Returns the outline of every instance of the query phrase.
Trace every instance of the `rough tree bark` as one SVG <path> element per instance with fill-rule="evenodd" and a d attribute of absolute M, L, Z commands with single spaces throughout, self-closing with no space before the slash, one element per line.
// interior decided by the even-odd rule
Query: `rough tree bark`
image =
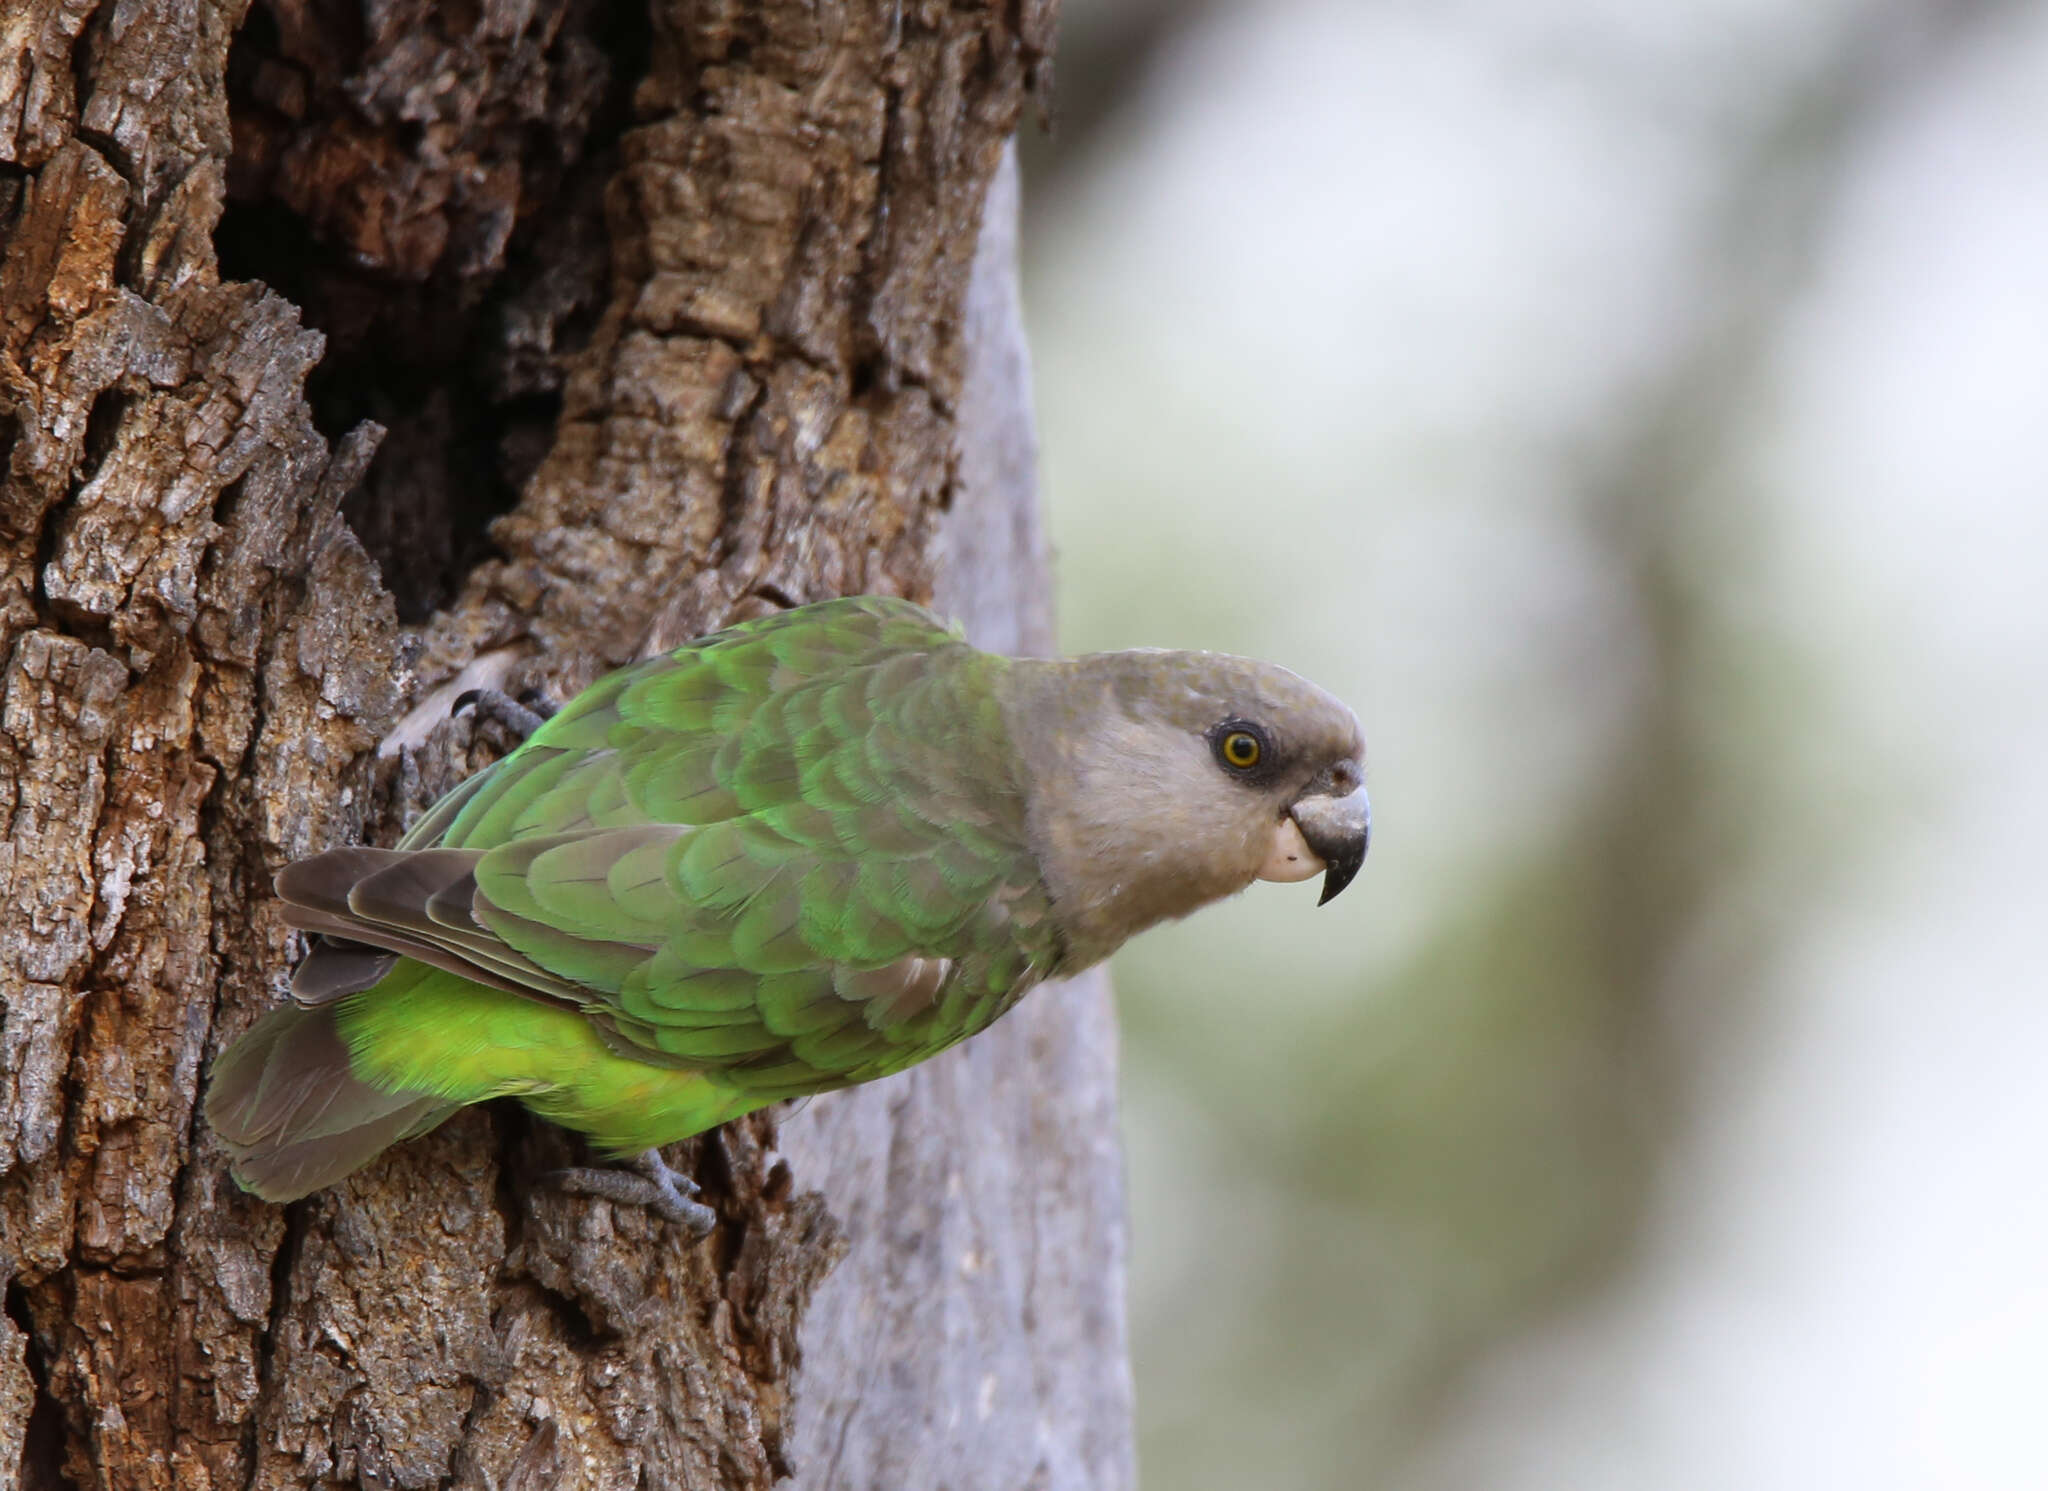
<path fill-rule="evenodd" d="M 699 1245 L 640 1215 L 531 1184 L 574 1154 L 567 1137 L 512 1110 L 472 1111 L 324 1195 L 281 1209 L 240 1196 L 194 1106 L 206 1060 L 281 995 L 294 948 L 267 895 L 282 862 L 352 836 L 388 841 L 426 799 L 504 746 L 446 709 L 475 680 L 565 695 L 604 667 L 758 609 L 862 589 L 939 598 L 989 644 L 1043 646 L 1048 633 L 1014 277 L 1014 176 L 1003 147 L 1050 52 L 1053 0 L 609 4 L 601 0 L 15 0 L 0 19 L 0 919 L 0 1482 L 40 1487 L 563 1486 L 1077 1489 L 1130 1483 L 1111 1024 L 1101 981 L 1041 992 L 988 1035 L 904 1078 L 740 1124 L 683 1148 L 722 1216 Z"/>

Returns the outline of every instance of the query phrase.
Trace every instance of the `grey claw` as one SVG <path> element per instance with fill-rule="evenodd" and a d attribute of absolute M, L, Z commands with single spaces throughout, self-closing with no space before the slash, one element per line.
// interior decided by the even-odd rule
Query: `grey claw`
<path fill-rule="evenodd" d="M 716 1224 L 716 1212 L 694 1198 L 700 1190 L 692 1178 L 666 1165 L 657 1150 L 650 1149 L 628 1163 L 630 1168 L 579 1167 L 555 1172 L 553 1178 L 560 1190 L 597 1197 L 619 1204 L 641 1206 L 688 1230 L 694 1238 L 706 1236 Z"/>
<path fill-rule="evenodd" d="M 472 709 L 477 721 L 494 720 L 521 743 L 536 733 L 556 711 L 553 705 L 544 700 L 538 702 L 538 707 L 530 707 L 497 689 L 471 689 L 458 696 L 451 708 L 451 714 L 459 713 L 466 707 Z"/>

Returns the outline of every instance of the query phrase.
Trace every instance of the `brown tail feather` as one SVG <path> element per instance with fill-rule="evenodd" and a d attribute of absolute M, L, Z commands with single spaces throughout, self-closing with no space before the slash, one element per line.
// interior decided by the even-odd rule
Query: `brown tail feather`
<path fill-rule="evenodd" d="M 247 1190 L 272 1201 L 289 1201 L 338 1182 L 393 1144 L 434 1127 L 456 1109 L 444 1099 L 415 1092 L 384 1093 L 354 1077 L 346 1048 L 334 1027 L 335 1009 L 330 1005 L 311 1009 L 288 1005 L 265 1016 L 215 1061 L 205 1102 L 207 1119 L 231 1153 L 235 1178 Z"/>

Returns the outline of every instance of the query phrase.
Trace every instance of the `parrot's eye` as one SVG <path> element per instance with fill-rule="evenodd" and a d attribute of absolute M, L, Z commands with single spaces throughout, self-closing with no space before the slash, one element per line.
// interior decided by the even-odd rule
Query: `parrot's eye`
<path fill-rule="evenodd" d="M 1213 748 L 1220 763 L 1233 771 L 1248 772 L 1258 767 L 1266 755 L 1266 743 L 1263 732 L 1245 722 L 1231 721 L 1217 731 L 1213 741 Z"/>

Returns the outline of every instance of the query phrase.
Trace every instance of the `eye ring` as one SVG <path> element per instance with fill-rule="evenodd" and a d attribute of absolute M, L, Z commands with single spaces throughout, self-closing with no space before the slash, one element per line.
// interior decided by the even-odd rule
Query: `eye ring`
<path fill-rule="evenodd" d="M 1252 774 L 1266 761 L 1269 747 L 1264 731 L 1249 721 L 1229 720 L 1218 727 L 1212 737 L 1212 749 L 1219 764 L 1235 774 Z"/>

